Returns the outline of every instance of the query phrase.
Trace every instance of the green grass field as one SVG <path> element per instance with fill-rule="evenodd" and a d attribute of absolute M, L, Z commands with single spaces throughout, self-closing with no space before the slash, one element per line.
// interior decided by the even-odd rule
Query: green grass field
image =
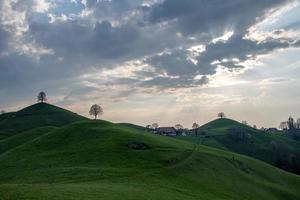
<path fill-rule="evenodd" d="M 174 138 L 150 134 L 133 126 L 127 126 L 123 124 L 116 124 L 105 121 L 83 120 L 60 127 L 38 127 L 24 132 L 20 132 L 0 141 L 0 200 L 26 199 L 57 200 L 94 199 L 117 200 L 160 199 L 165 200 L 169 199 L 226 200 L 256 199 L 273 200 L 293 200 L 300 199 L 300 177 L 284 171 L 258 160 L 242 155 Z M 130 144 L 143 144 L 146 148 L 133 148 Z"/>
<path fill-rule="evenodd" d="M 199 130 L 200 134 L 196 135 L 192 135 L 188 137 L 177 137 L 180 139 L 188 141 L 195 143 L 200 143 L 203 145 L 209 146 L 224 150 L 231 151 L 241 154 L 247 155 L 261 160 L 276 166 L 279 165 L 283 169 L 290 171 L 293 171 L 292 163 L 294 162 L 300 167 L 300 141 L 297 141 L 281 133 L 271 134 L 260 131 L 253 128 L 245 125 L 233 120 L 227 119 L 218 119 L 202 126 Z M 242 128 L 247 134 L 251 135 L 251 142 L 235 141 L 230 138 L 229 133 L 229 129 L 234 127 Z M 295 169 L 294 168 L 294 172 L 298 172 L 299 170 Z"/>

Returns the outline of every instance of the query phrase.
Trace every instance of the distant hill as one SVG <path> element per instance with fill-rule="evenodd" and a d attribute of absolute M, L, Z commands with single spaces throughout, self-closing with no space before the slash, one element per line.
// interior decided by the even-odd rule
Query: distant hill
<path fill-rule="evenodd" d="M 21 110 L 16 112 L 6 113 L 0 116 L 0 139 L 8 137 L 21 132 L 35 128 L 46 126 L 55 126 L 59 127 L 76 121 L 85 120 L 86 118 L 69 111 L 50 104 L 44 103 L 38 103 L 33 105 L 32 105 Z"/>
<path fill-rule="evenodd" d="M 76 122 L 60 128 L 45 130 L 44 134 L 35 129 L 35 133 L 31 132 L 21 133 L 18 137 L 24 138 L 22 144 L 15 147 L 10 146 L 10 150 L 0 154 L 0 199 L 6 199 L 15 200 L 19 199 L 80 200 L 84 199 L 127 200 L 154 199 L 161 200 L 169 199 L 180 200 L 205 200 L 209 199 L 228 200 L 239 200 L 243 199 L 252 200 L 260 199 L 269 200 L 291 200 L 300 199 L 300 177 L 286 172 L 260 161 L 241 155 L 168 137 L 146 133 L 130 127 L 99 120 L 95 121 L 88 121 Z M 17 140 L 13 137 L 8 144 L 15 144 Z M 37 136 L 34 140 L 32 134 Z"/>
<path fill-rule="evenodd" d="M 179 138 L 186 140 L 217 148 L 250 156 L 261 160 L 291 172 L 300 174 L 300 142 L 292 139 L 286 135 L 280 134 L 269 134 L 238 122 L 230 119 L 218 119 L 201 126 L 198 131 L 199 136 L 192 136 L 184 138 Z M 238 133 L 234 135 L 231 131 L 237 131 L 241 131 L 245 134 Z"/>

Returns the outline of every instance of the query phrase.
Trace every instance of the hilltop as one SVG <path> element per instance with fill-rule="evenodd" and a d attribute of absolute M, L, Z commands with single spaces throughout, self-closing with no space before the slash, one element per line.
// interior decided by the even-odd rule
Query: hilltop
<path fill-rule="evenodd" d="M 72 112 L 56 106 L 50 104 L 44 103 L 35 104 L 20 110 L 21 111 L 7 113 L 0 115 L 0 139 L 8 137 L 21 132 L 29 130 L 35 128 L 46 126 L 52 126 L 59 127 L 76 121 L 87 120 L 85 118 Z"/>
<path fill-rule="evenodd" d="M 288 171 L 295 173 L 300 174 L 300 142 L 292 139 L 286 135 L 280 134 L 271 134 L 255 129 L 251 127 L 230 119 L 217 119 L 206 124 L 200 127 L 198 131 L 198 136 L 194 135 L 186 138 L 180 137 L 178 138 L 209 146 L 250 156 L 261 160 Z"/>

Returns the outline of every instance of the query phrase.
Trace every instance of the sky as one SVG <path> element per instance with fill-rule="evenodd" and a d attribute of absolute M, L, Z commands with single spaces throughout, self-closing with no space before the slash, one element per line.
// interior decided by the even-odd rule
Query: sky
<path fill-rule="evenodd" d="M 300 0 L 295 0 L 73 0 L 0 0 L 0 110 L 15 111 L 36 102 L 37 92 L 46 91 L 48 102 L 71 110 L 87 117 L 91 104 L 99 104 L 104 108 L 104 115 L 100 118 L 116 122 L 127 122 L 143 125 L 151 124 L 155 122 L 162 126 L 172 126 L 179 123 L 188 128 L 195 122 L 201 125 L 216 118 L 219 112 L 224 112 L 227 117 L 261 127 L 278 127 L 279 123 L 291 116 L 300 118 Z"/>

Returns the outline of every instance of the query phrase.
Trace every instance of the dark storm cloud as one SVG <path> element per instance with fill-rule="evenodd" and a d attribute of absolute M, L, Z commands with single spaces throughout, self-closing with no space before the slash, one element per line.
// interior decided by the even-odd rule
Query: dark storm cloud
<path fill-rule="evenodd" d="M 190 87 L 206 84 L 208 80 L 207 76 L 215 74 L 218 66 L 210 64 L 217 60 L 228 59 L 230 60 L 220 64 L 227 68 L 242 68 L 243 66 L 229 59 L 247 60 L 247 55 L 255 56 L 268 53 L 276 49 L 292 46 L 299 46 L 298 42 L 294 42 L 287 39 L 269 39 L 260 43 L 247 39 L 243 39 L 249 28 L 265 18 L 266 13 L 272 9 L 274 10 L 291 1 L 274 0 L 256 1 L 250 0 L 231 1 L 213 0 L 177 0 L 153 1 L 123 0 L 102 1 L 88 0 L 85 11 L 91 15 L 74 16 L 70 19 L 60 20 L 55 20 L 51 23 L 36 19 L 42 15 L 45 19 L 51 12 L 37 15 L 33 9 L 34 1 L 26 4 L 22 1 L 13 2 L 5 0 L 11 3 L 11 8 L 16 12 L 26 12 L 24 21 L 9 26 L 10 33 L 6 31 L 7 21 L 0 21 L 0 53 L 6 52 L 10 53 L 0 56 L 0 91 L 7 91 L 28 90 L 28 88 L 45 88 L 50 90 L 54 87 L 62 87 L 66 84 L 72 84 L 80 75 L 88 73 L 92 70 L 111 69 L 127 61 L 139 60 L 152 67 L 154 71 L 136 71 L 135 75 L 139 78 L 126 77 L 107 79 L 107 84 L 128 85 L 135 87 L 156 87 L 160 89 Z M 206 45 L 206 50 L 193 58 L 196 62 L 190 60 L 188 48 L 201 44 Z M 214 37 L 223 35 L 225 31 L 234 31 L 234 36 L 227 41 L 214 43 L 210 42 Z M 21 36 L 15 37 L 12 26 L 16 26 L 20 24 L 28 25 L 28 30 L 24 31 Z M 0 14 L 10 16 L 2 19 L 10 19 L 14 16 L 1 6 Z M 19 46 L 26 47 L 30 44 L 34 50 L 24 53 Z M 17 50 L 9 52 L 8 49 L 9 44 L 13 45 Z M 42 53 L 41 49 L 47 49 L 53 53 Z M 202 75 L 201 79 L 194 78 Z M 168 53 L 162 53 L 167 49 Z"/>
<path fill-rule="evenodd" d="M 266 13 L 270 8 L 274 8 L 291 1 L 285 0 L 238 0 L 227 1 L 221 0 L 203 0 L 199 1 L 193 0 L 165 0 L 164 2 L 154 5 L 150 13 L 150 21 L 153 23 L 175 20 L 174 24 L 177 26 L 180 31 L 186 34 L 190 34 L 209 31 L 214 32 L 221 32 L 229 28 L 234 28 L 236 33 L 241 34 L 245 34 L 247 30 L 250 26 L 255 24 L 257 20 L 263 18 Z"/>
<path fill-rule="evenodd" d="M 83 24 L 78 21 L 66 21 L 68 22 L 46 23 L 34 23 L 30 24 L 30 30 L 27 34 L 28 37 L 33 37 L 38 43 L 55 50 L 56 54 L 65 57 L 70 57 L 75 59 L 81 56 L 86 56 L 86 58 L 90 57 L 97 60 L 100 58 L 107 59 L 116 59 L 120 57 L 125 56 L 130 52 L 134 43 L 139 37 L 139 30 L 134 27 L 130 26 L 112 27 L 111 23 L 107 21 L 97 22 L 93 27 Z"/>

